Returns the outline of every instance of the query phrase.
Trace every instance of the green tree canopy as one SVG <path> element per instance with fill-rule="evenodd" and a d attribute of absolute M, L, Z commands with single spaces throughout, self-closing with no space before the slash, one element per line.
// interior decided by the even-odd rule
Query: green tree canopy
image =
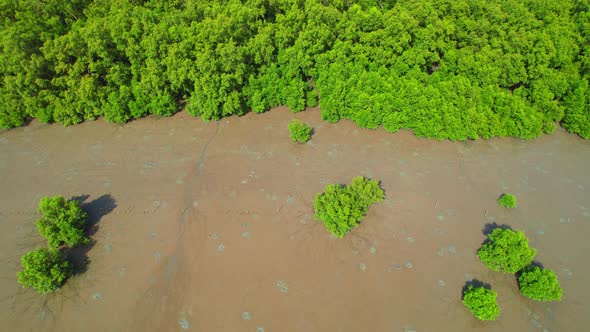
<path fill-rule="evenodd" d="M 518 280 L 520 291 L 525 296 L 537 301 L 560 301 L 562 297 L 563 291 L 555 274 L 552 270 L 531 265 L 523 269 L 523 270 L 518 277 Z"/>
<path fill-rule="evenodd" d="M 24 287 L 32 287 L 40 293 L 47 293 L 55 290 L 61 286 L 68 277 L 72 275 L 73 271 L 72 265 L 62 257 L 61 253 L 58 250 L 39 247 L 38 248 L 26 254 L 21 258 L 22 270 L 17 273 L 19 283 Z"/>
<path fill-rule="evenodd" d="M 498 204 L 503 207 L 508 208 L 513 208 L 517 207 L 518 203 L 517 204 L 517 199 L 514 195 L 506 193 L 505 192 L 498 200 Z"/>
<path fill-rule="evenodd" d="M 74 200 L 66 200 L 61 196 L 55 196 L 53 197 L 45 197 L 41 199 L 38 210 L 43 215 L 36 223 L 39 233 L 47 239 L 48 245 L 52 248 L 57 248 L 62 245 L 66 245 L 72 247 L 85 244 L 89 242 L 89 238 L 84 234 L 88 216 L 81 208 L 79 202 Z"/>
<path fill-rule="evenodd" d="M 488 239 L 483 243 L 477 254 L 481 261 L 492 270 L 508 273 L 515 273 L 531 263 L 537 252 L 535 248 L 529 248 L 528 239 L 522 231 L 515 231 L 508 229 L 496 228 L 488 235 Z"/>
<path fill-rule="evenodd" d="M 294 112 L 316 104 L 318 95 L 323 119 L 331 122 L 349 118 L 363 128 L 383 127 L 392 132 L 405 128 L 420 136 L 456 140 L 509 136 L 532 138 L 552 131 L 557 124 L 585 138 L 590 138 L 590 8 L 588 1 L 454 0 L 347 1 L 337 0 L 144 0 L 68 0 L 64 1 L 0 0 L 0 127 L 9 128 L 22 125 L 31 118 L 68 125 L 99 117 L 114 122 L 124 122 L 150 114 L 168 116 L 184 108 L 191 114 L 208 120 L 251 111 L 262 112 L 279 105 L 286 105 Z"/>
<path fill-rule="evenodd" d="M 346 186 L 330 184 L 325 188 L 323 193 L 319 193 L 315 198 L 314 202 L 315 212 L 315 218 L 324 222 L 327 230 L 337 237 L 341 238 L 353 228 L 357 226 L 359 222 L 366 214 L 371 204 L 384 200 L 384 192 L 379 186 L 378 181 L 369 179 L 362 177 L 357 177 L 352 180 L 351 185 Z"/>
<path fill-rule="evenodd" d="M 497 293 L 482 286 L 476 287 L 469 285 L 463 294 L 463 304 L 472 312 L 474 316 L 480 320 L 495 320 L 500 312 L 496 299 Z"/>
<path fill-rule="evenodd" d="M 310 140 L 312 131 L 312 128 L 308 125 L 296 119 L 295 119 L 289 124 L 288 128 L 290 133 L 290 137 L 292 141 L 300 143 L 304 143 Z"/>

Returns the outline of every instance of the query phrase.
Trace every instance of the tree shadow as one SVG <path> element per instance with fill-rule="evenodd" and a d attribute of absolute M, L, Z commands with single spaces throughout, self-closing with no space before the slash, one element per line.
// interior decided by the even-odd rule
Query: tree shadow
<path fill-rule="evenodd" d="M 316 133 L 316 131 L 314 127 L 311 127 L 310 135 L 310 139 L 312 139 Z"/>
<path fill-rule="evenodd" d="M 96 243 L 96 241 L 91 238 L 88 244 L 71 248 L 65 246 L 62 250 L 62 253 L 67 261 L 68 261 L 72 264 L 73 268 L 74 275 L 81 274 L 86 272 L 90 263 L 90 259 L 88 256 L 88 252 L 93 248 Z"/>
<path fill-rule="evenodd" d="M 473 279 L 471 280 L 466 282 L 466 284 L 462 287 L 461 296 L 462 301 L 466 290 L 470 287 L 472 287 L 477 288 L 482 287 L 486 289 L 491 290 L 491 285 L 477 279 Z"/>
<path fill-rule="evenodd" d="M 83 273 L 87 270 L 90 260 L 87 254 L 94 246 L 97 242 L 90 237 L 98 231 L 100 220 L 106 215 L 112 212 L 117 206 L 115 199 L 109 194 L 105 194 L 91 201 L 86 202 L 90 196 L 86 195 L 75 196 L 70 199 L 81 202 L 81 208 L 88 214 L 88 219 L 85 231 L 86 234 L 90 239 L 89 243 L 85 245 L 72 248 L 66 248 L 62 251 L 65 256 L 73 265 L 75 274 Z"/>
<path fill-rule="evenodd" d="M 380 202 L 376 202 L 379 203 L 380 203 L 388 199 L 389 198 L 387 194 L 387 190 L 385 190 L 383 186 L 381 181 L 379 179 L 378 184 L 379 188 L 382 190 L 383 194 L 383 200 Z"/>
<path fill-rule="evenodd" d="M 486 236 L 487 236 L 492 233 L 495 229 L 506 229 L 513 230 L 511 226 L 506 224 L 498 224 L 495 222 L 491 223 L 489 223 L 485 224 L 482 230 L 482 233 Z"/>

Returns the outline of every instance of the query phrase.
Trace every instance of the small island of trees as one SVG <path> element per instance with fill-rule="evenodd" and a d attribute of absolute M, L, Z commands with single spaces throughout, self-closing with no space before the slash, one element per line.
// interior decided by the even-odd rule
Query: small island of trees
<path fill-rule="evenodd" d="M 18 281 L 25 288 L 31 287 L 41 293 L 46 293 L 54 291 L 60 287 L 74 272 L 72 264 L 65 259 L 63 252 L 74 247 L 88 244 L 90 240 L 85 234 L 88 216 L 82 209 L 78 200 L 66 200 L 61 196 L 41 198 L 38 210 L 43 216 L 35 223 L 40 234 L 47 239 L 49 248 L 39 247 L 25 254 L 21 259 L 22 270 L 17 273 Z"/>
<path fill-rule="evenodd" d="M 331 184 L 325 187 L 324 192 L 318 194 L 315 198 L 314 202 L 315 210 L 315 218 L 322 221 L 330 233 L 339 238 L 343 238 L 351 229 L 357 226 L 359 222 L 366 214 L 371 204 L 384 200 L 384 192 L 380 187 L 378 181 L 368 179 L 364 177 L 357 177 L 352 180 L 351 184 L 347 186 Z"/>

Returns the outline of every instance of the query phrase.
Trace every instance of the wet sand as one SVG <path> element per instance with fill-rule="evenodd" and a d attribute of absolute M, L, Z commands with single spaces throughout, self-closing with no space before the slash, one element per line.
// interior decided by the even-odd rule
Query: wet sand
<path fill-rule="evenodd" d="M 260 115 L 251 114 L 208 123 L 181 113 L 166 119 L 146 118 L 123 125 L 108 124 L 100 120 L 71 127 L 35 123 L 0 134 L 0 259 L 4 266 L 0 274 L 0 319 L 6 331 L 444 331 L 586 331 L 590 322 L 590 297 L 587 235 L 590 231 L 590 143 L 559 129 L 554 134 L 530 141 L 508 138 L 463 142 L 437 141 L 417 138 L 407 131 L 389 135 L 382 130 L 362 130 L 346 120 L 334 125 L 321 121 L 317 109 L 294 115 L 282 108 Z M 34 227 L 37 203 L 42 196 L 60 194 L 69 197 L 87 195 L 85 203 L 96 223 L 95 244 L 79 255 L 87 257 L 86 271 L 69 279 L 62 289 L 45 297 L 19 287 L 16 280 L 20 256 L 43 242 Z M 538 303 L 520 296 L 514 276 L 490 271 L 474 255 L 484 238 L 482 228 L 493 222 L 524 230 L 539 253 L 535 259 L 556 272 L 565 291 L 562 303 Z M 387 199 L 372 206 L 362 224 L 343 239 L 333 238 L 313 216 L 313 197 L 329 183 L 347 183 L 358 174 L 380 180 Z M 490 283 L 497 293 L 502 316 L 495 322 L 479 322 L 461 305 L 461 287 L 473 278 Z M 312 140 L 303 146 L 290 142 L 286 127 L 294 116 L 316 128 Z M 512 210 L 500 208 L 495 201 L 502 192 L 511 192 L 519 198 L 519 208 Z"/>

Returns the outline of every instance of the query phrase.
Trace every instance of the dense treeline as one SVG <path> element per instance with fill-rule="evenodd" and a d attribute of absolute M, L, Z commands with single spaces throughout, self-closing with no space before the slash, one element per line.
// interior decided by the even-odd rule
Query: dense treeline
<path fill-rule="evenodd" d="M 56 121 L 68 125 L 102 116 L 108 121 L 123 122 L 149 114 L 168 116 L 184 108 L 192 115 L 211 120 L 248 111 L 261 112 L 278 105 L 286 105 L 295 112 L 320 103 L 323 120 L 351 119 L 364 128 L 382 127 L 393 132 L 405 127 L 424 137 L 459 139 L 499 136 L 534 137 L 552 130 L 558 122 L 571 132 L 590 139 L 590 4 L 584 0 L 435 0 L 363 1 L 341 0 L 246 0 L 242 1 L 172 0 L 0 0 L 1 51 L 0 56 L 0 126 L 6 128 L 23 125 L 28 118 L 35 117 L 44 122 Z"/>

